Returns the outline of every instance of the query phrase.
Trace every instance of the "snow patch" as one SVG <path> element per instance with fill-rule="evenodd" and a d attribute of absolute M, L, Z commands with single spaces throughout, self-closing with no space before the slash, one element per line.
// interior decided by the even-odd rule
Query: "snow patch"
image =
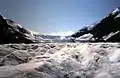
<path fill-rule="evenodd" d="M 120 14 L 119 14 L 114 18 L 119 18 L 120 16 Z"/>
<path fill-rule="evenodd" d="M 19 26 L 20 28 L 24 28 L 19 24 L 16 25 Z"/>
<path fill-rule="evenodd" d="M 64 36 L 60 36 L 60 38 L 61 40 L 66 39 Z"/>
<path fill-rule="evenodd" d="M 119 8 L 116 8 L 112 13 L 113 15 L 117 12 L 120 11 Z"/>
<path fill-rule="evenodd" d="M 33 35 L 38 35 L 39 33 L 40 32 L 36 32 L 29 30 L 28 31 Z"/>
<path fill-rule="evenodd" d="M 89 33 L 87 34 L 86 34 L 82 36 L 81 35 L 78 39 L 77 37 L 76 40 L 90 40 L 91 39 L 93 35 Z"/>

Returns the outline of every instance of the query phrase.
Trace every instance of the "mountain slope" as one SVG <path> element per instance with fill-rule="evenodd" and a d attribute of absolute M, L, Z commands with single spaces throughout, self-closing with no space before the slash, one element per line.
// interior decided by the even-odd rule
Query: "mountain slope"
<path fill-rule="evenodd" d="M 35 42 L 35 38 L 33 34 L 32 36 L 32 33 L 26 29 L 22 27 L 22 26 L 15 22 L 10 19 L 7 19 L 0 15 L 0 43 L 31 43 Z"/>
<path fill-rule="evenodd" d="M 92 34 L 93 35 L 92 38 L 90 38 L 89 42 L 90 41 L 92 41 L 91 39 L 93 39 L 95 41 L 99 41 L 97 42 L 102 41 L 115 42 L 119 42 L 120 40 L 120 36 L 119 38 L 120 34 L 120 31 L 119 33 L 120 29 L 120 8 L 117 8 L 113 11 L 107 16 L 100 21 L 97 22 L 89 26 L 85 27 L 81 29 L 77 32 L 72 35 L 71 36 L 76 38 L 86 34 Z"/>

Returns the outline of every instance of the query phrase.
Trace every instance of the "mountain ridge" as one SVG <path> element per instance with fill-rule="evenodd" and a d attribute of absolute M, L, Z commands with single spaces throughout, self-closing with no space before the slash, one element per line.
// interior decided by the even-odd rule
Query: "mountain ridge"
<path fill-rule="evenodd" d="M 107 36 L 112 33 L 117 33 L 115 32 L 120 31 L 120 26 L 119 28 L 120 22 L 120 8 L 118 8 L 114 9 L 111 13 L 107 14 L 109 15 L 107 16 L 101 20 L 96 22 L 89 26 L 85 27 L 84 27 L 75 33 L 70 36 L 76 38 L 86 34 L 90 34 L 89 33 L 93 35 L 92 39 L 91 37 L 92 40 L 88 40 L 88 41 L 92 41 L 93 40 L 95 42 L 103 42 L 101 41 L 106 42 L 119 42 L 120 41 L 120 37 L 119 39 L 118 37 L 120 33 L 114 34 L 110 37 L 107 39 L 105 39 L 105 36 Z"/>
<path fill-rule="evenodd" d="M 0 35 L 1 33 L 0 39 L 0 43 L 34 43 L 35 42 L 35 38 L 33 34 L 28 30 L 26 29 L 16 22 L 11 20 L 11 19 L 6 18 L 1 15 L 0 16 Z"/>

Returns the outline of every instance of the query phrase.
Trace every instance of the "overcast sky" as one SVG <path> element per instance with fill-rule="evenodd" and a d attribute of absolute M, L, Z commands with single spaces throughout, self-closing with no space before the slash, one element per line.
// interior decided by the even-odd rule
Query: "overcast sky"
<path fill-rule="evenodd" d="M 78 30 L 82 27 L 86 25 L 89 25 L 101 19 L 108 14 L 115 8 L 120 6 L 120 0 L 0 0 L 0 13 L 6 17 L 11 19 L 14 20 L 22 25 L 22 26 L 26 28 L 34 31 L 48 34 L 53 33 L 60 33 L 64 34 L 63 32 L 69 33 L 68 32 L 72 33 L 72 31 L 74 32 Z"/>

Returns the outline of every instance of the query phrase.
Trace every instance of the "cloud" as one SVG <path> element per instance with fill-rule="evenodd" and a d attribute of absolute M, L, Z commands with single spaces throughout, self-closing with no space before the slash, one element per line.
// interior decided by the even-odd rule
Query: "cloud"
<path fill-rule="evenodd" d="M 58 31 L 60 32 L 55 32 L 48 35 L 60 36 L 68 36 L 73 34 L 75 32 L 71 31 Z"/>

